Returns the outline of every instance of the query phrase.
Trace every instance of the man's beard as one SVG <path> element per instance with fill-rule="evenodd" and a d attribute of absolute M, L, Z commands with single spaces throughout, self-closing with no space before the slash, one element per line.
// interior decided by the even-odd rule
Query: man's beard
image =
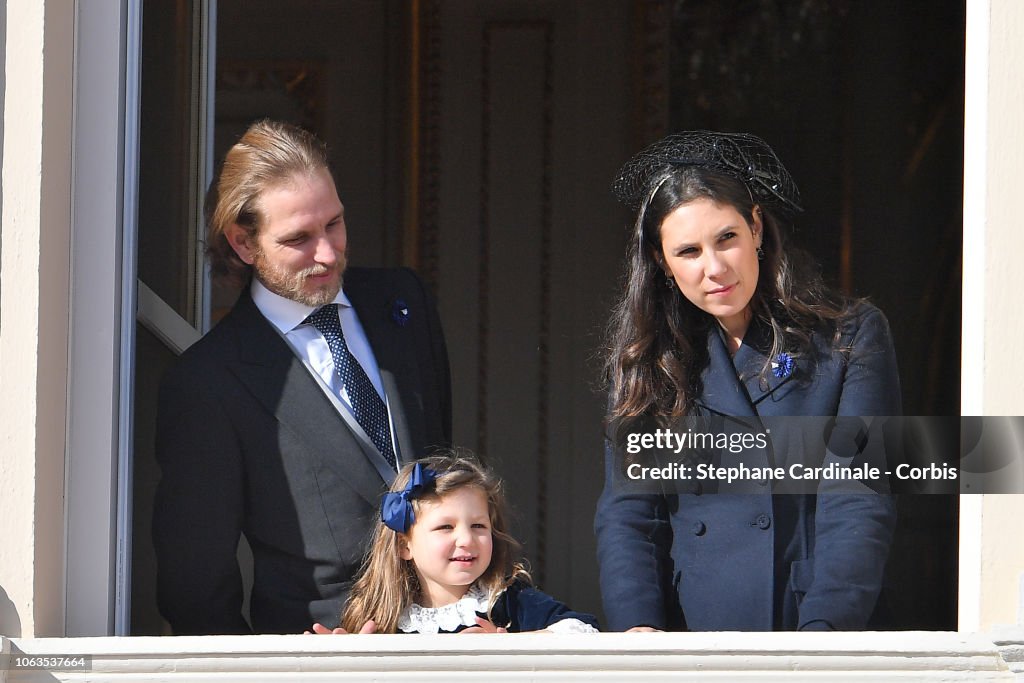
<path fill-rule="evenodd" d="M 346 265 L 346 255 L 339 254 L 337 262 L 331 267 L 318 264 L 296 272 L 289 271 L 269 262 L 261 250 L 257 250 L 253 255 L 254 276 L 270 291 L 285 298 L 313 307 L 319 307 L 333 302 L 342 286 L 342 278 Z M 323 275 L 335 269 L 338 273 L 337 280 L 328 282 L 313 290 L 307 290 L 305 286 L 309 277 Z"/>

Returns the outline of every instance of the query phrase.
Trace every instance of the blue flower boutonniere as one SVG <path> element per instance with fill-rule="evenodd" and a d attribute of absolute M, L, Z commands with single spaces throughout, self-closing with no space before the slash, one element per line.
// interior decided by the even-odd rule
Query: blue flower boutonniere
<path fill-rule="evenodd" d="M 794 360 L 788 353 L 782 352 L 777 355 L 775 360 L 771 363 L 773 375 L 777 378 L 786 378 L 790 376 L 794 370 L 796 365 Z"/>
<path fill-rule="evenodd" d="M 398 326 L 403 327 L 407 325 L 410 316 L 409 305 L 402 299 L 396 299 L 392 302 L 391 309 L 391 318 Z"/>

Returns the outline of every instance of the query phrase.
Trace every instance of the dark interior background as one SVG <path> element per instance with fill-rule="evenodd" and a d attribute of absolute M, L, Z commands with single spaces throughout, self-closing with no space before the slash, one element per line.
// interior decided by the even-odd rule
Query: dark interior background
<path fill-rule="evenodd" d="M 610 185 L 618 166 L 641 147 L 671 131 L 704 128 L 757 133 L 773 146 L 800 186 L 806 211 L 795 220 L 792 239 L 820 261 L 826 279 L 854 296 L 867 296 L 887 314 L 895 336 L 906 414 L 959 415 L 963 135 L 964 5 L 960 0 L 338 0 L 219 0 L 216 25 L 217 65 L 213 147 L 218 158 L 253 119 L 271 116 L 307 126 L 328 142 L 348 220 L 353 264 L 416 267 L 437 296 L 452 359 L 457 441 L 486 455 L 506 481 L 519 536 L 541 587 L 581 610 L 601 613 L 591 522 L 600 482 L 602 395 L 598 380 L 601 331 L 618 290 L 630 216 L 611 198 Z M 185 320 L 195 324 L 197 264 L 193 193 L 197 51 L 197 0 L 146 0 L 143 21 L 139 277 Z M 957 498 L 904 495 L 890 567 L 884 627 L 908 629 L 956 629 Z M 153 552 L 148 526 L 157 474 L 152 452 L 156 384 L 174 354 L 140 325 L 137 346 L 132 633 L 162 633 L 165 627 L 155 609 Z M 213 290 L 213 321 L 231 304 L 235 291 Z"/>

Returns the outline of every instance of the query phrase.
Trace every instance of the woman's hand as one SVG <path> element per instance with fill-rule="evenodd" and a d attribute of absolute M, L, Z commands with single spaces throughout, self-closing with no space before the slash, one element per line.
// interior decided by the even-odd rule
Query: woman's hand
<path fill-rule="evenodd" d="M 491 622 L 481 617 L 476 617 L 477 626 L 469 627 L 459 632 L 460 634 L 473 633 L 471 634 L 482 633 L 506 633 L 508 632 L 506 628 L 497 626 Z"/>
<path fill-rule="evenodd" d="M 345 628 L 338 627 L 331 630 L 319 623 L 312 624 L 312 631 L 304 631 L 304 634 L 350 634 Z M 360 634 L 368 634 L 376 632 L 376 623 L 372 620 L 368 620 L 359 631 Z"/>
<path fill-rule="evenodd" d="M 662 630 L 647 626 L 636 626 L 631 628 L 626 631 L 627 633 L 632 632 L 660 632 Z"/>

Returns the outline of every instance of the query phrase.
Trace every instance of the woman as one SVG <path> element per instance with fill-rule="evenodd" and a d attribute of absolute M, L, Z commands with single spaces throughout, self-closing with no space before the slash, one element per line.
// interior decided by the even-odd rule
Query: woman
<path fill-rule="evenodd" d="M 863 630 L 877 600 L 896 515 L 892 499 L 871 490 L 885 488 L 885 482 L 819 480 L 812 491 L 782 495 L 786 482 L 744 479 L 728 485 L 697 480 L 691 467 L 690 482 L 644 491 L 623 478 L 624 434 L 655 418 L 704 419 L 720 426 L 738 421 L 770 435 L 769 443 L 745 449 L 740 457 L 744 465 L 788 470 L 790 463 L 832 462 L 849 465 L 851 456 L 865 457 L 879 436 L 862 428 L 860 417 L 900 414 L 899 382 L 888 324 L 881 312 L 863 301 L 848 301 L 825 288 L 783 243 L 781 221 L 801 209 L 797 186 L 769 146 L 755 136 L 698 131 L 672 135 L 641 152 L 622 168 L 615 192 L 637 210 L 624 294 L 610 321 L 606 377 L 610 390 L 608 422 L 612 432 L 606 455 L 606 483 L 595 518 L 604 605 L 611 630 L 774 630 Z M 799 416 L 849 416 L 842 429 L 814 432 L 823 423 Z M 719 451 L 712 464 L 724 464 L 734 453 Z"/>

